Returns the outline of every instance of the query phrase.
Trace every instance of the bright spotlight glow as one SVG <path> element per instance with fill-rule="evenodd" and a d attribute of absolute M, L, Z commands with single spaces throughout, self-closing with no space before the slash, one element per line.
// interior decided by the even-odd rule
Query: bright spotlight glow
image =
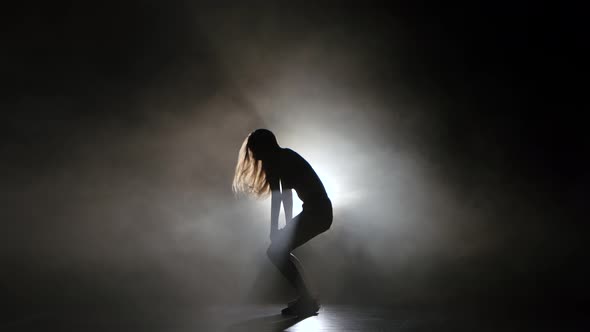
<path fill-rule="evenodd" d="M 301 139 L 293 145 L 295 150 L 308 161 L 320 178 L 332 203 L 335 208 L 350 205 L 361 197 L 361 190 L 352 181 L 358 177 L 356 169 L 358 161 L 352 162 L 349 160 L 349 156 L 354 154 L 351 148 L 342 146 L 342 141 L 334 137 L 330 140 L 327 132 L 322 144 L 317 144 L 318 140 L 313 138 Z"/>
<path fill-rule="evenodd" d="M 346 183 L 347 178 L 338 173 L 338 166 L 336 162 L 331 163 L 321 162 L 315 162 L 315 158 L 313 159 L 309 158 L 308 161 L 312 166 L 321 180 L 334 207 L 343 206 L 349 203 L 359 197 L 359 193 L 354 190 L 347 190 Z M 296 215 L 302 211 L 301 207 L 302 203 L 298 198 L 296 194 L 293 197 L 294 202 L 293 207 L 293 214 Z"/>
<path fill-rule="evenodd" d="M 340 206 L 348 203 L 358 197 L 358 193 L 350 188 L 347 190 L 346 185 L 346 177 L 345 177 L 338 173 L 338 167 L 335 163 L 331 164 L 319 163 L 312 166 L 322 181 L 329 197 L 335 206 Z"/>
<path fill-rule="evenodd" d="M 350 144 L 350 142 L 326 131 L 310 130 L 312 132 L 321 133 L 321 138 L 310 134 L 302 136 L 299 132 L 277 134 L 278 141 L 283 147 L 290 148 L 307 160 L 320 178 L 335 209 L 346 206 L 351 206 L 363 196 L 364 189 L 355 185 L 354 181 L 358 182 L 358 170 L 364 159 L 349 160 L 351 155 L 358 155 L 358 147 Z M 297 216 L 302 210 L 302 203 L 294 192 L 293 199 L 293 216 Z M 268 215 L 270 208 L 269 202 L 266 200 L 257 202 L 257 209 L 262 213 Z M 280 212 L 279 224 L 284 216 L 282 208 Z"/>

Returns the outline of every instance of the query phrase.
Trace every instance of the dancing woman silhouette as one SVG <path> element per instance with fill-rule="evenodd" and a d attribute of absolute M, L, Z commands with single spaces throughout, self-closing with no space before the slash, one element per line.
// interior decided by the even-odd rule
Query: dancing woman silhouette
<path fill-rule="evenodd" d="M 270 238 L 272 242 L 267 251 L 270 260 L 297 291 L 298 298 L 290 302 L 286 308 L 282 310 L 282 314 L 303 316 L 316 314 L 319 309 L 319 303 L 312 295 L 306 284 L 301 263 L 291 252 L 319 234 L 329 229 L 333 219 L 331 202 L 321 181 L 309 163 L 296 152 L 287 148 L 282 148 L 278 145 L 275 135 L 267 129 L 257 129 L 248 135 L 244 141 L 240 150 L 233 182 L 233 190 L 237 193 L 242 192 L 258 198 L 264 198 L 271 194 Z M 292 219 L 292 188 L 303 203 L 301 213 Z M 278 223 L 281 201 L 285 212 L 286 227 L 278 229 Z"/>

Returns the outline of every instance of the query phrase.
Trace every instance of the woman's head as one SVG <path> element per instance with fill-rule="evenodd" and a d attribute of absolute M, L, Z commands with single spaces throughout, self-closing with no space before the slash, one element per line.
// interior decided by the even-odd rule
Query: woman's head
<path fill-rule="evenodd" d="M 270 186 L 267 180 L 267 172 L 269 163 L 280 148 L 278 144 L 275 136 L 270 130 L 264 129 L 257 129 L 249 134 L 244 141 L 240 150 L 236 167 L 232 188 L 237 193 L 241 192 L 249 194 L 259 198 L 267 196 L 270 192 Z"/>

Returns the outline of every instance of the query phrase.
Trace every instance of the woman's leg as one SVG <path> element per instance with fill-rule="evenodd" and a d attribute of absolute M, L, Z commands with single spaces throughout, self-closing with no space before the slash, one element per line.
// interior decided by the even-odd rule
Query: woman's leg
<path fill-rule="evenodd" d="M 294 254 L 284 251 L 281 249 L 276 249 L 271 245 L 268 251 L 268 255 L 272 262 L 282 274 L 296 290 L 298 296 L 305 298 L 307 297 L 311 297 L 309 289 L 305 280 L 303 267 Z"/>
<path fill-rule="evenodd" d="M 305 243 L 325 230 L 314 226 L 314 222 L 319 222 L 319 220 L 314 220 L 304 213 L 302 213 L 297 216 L 284 228 L 279 231 L 279 233 L 267 251 L 267 253 L 271 261 L 296 290 L 299 296 L 304 297 L 310 297 L 310 291 L 305 280 L 303 267 L 301 263 L 291 251 Z"/>

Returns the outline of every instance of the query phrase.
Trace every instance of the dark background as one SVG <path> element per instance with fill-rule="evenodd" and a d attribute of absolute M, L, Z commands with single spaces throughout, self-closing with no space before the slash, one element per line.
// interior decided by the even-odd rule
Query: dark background
<path fill-rule="evenodd" d="M 285 286 L 264 256 L 269 203 L 233 199 L 230 185 L 239 146 L 248 132 L 261 126 L 274 130 L 281 145 L 293 147 L 314 165 L 323 165 L 324 174 L 338 172 L 342 191 L 355 193 L 354 199 L 336 205 L 333 229 L 298 250 L 325 302 L 386 304 L 395 306 L 436 305 L 492 308 L 561 309 L 581 313 L 587 300 L 586 207 L 588 185 L 586 100 L 581 51 L 585 37 L 583 11 L 570 5 L 496 1 L 468 5 L 456 2 L 367 3 L 360 5 L 264 3 L 216 6 L 184 1 L 95 2 L 28 2 L 7 13 L 2 44 L 1 196 L 0 283 L 8 320 L 65 308 L 125 308 L 130 311 L 155 305 L 197 306 L 214 303 L 285 301 Z"/>

